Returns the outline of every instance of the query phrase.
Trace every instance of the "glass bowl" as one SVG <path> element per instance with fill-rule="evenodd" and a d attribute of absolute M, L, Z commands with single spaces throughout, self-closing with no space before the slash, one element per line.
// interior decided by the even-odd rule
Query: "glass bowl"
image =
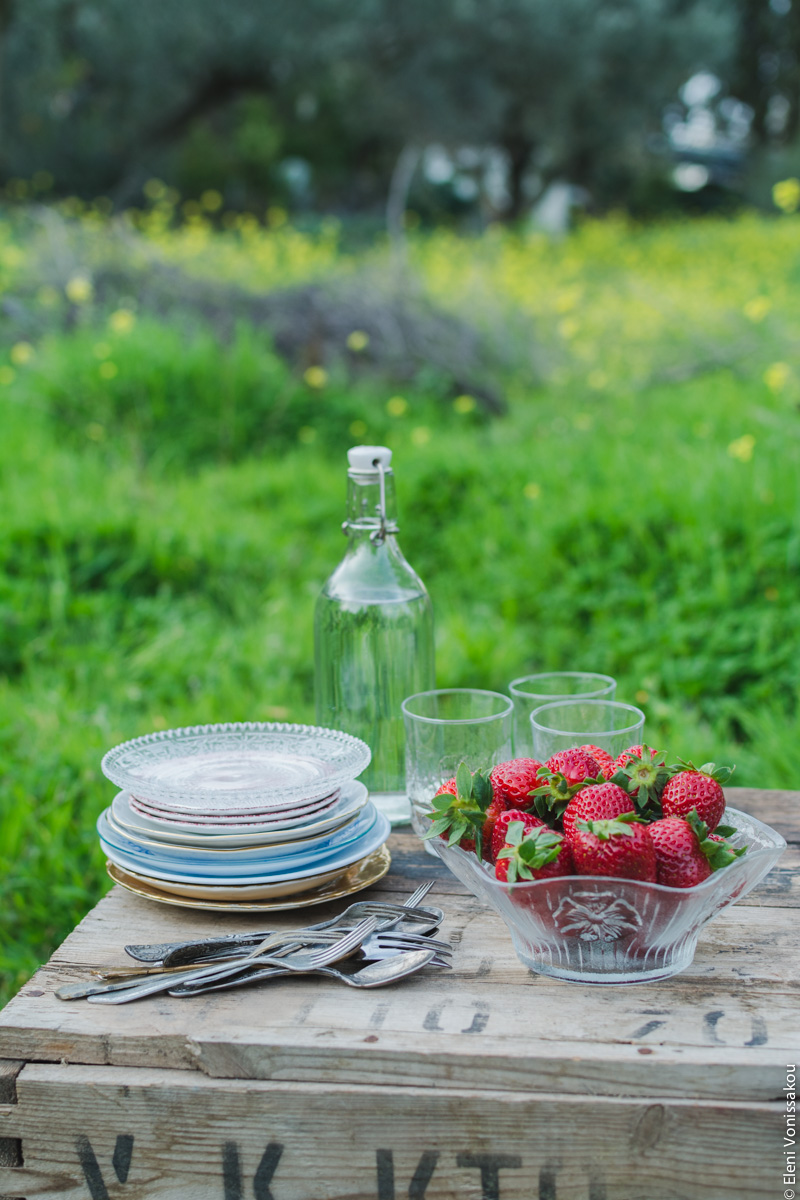
<path fill-rule="evenodd" d="M 776 862 L 787 845 L 780 833 L 745 813 L 728 807 L 723 820 L 738 831 L 729 839 L 734 846 L 748 845 L 746 854 L 693 888 L 681 889 L 656 884 L 607 877 L 569 876 L 508 884 L 496 880 L 493 866 L 478 862 L 475 856 L 434 837 L 429 842 L 453 874 L 477 897 L 495 909 L 508 926 L 519 961 L 534 972 L 583 983 L 634 983 L 658 980 L 680 972 L 692 963 L 700 930 L 716 914 L 755 887 Z"/>

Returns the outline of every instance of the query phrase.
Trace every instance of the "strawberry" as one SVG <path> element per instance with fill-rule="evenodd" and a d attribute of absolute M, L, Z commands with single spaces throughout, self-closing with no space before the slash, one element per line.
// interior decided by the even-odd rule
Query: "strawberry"
<path fill-rule="evenodd" d="M 575 820 L 592 820 L 612 819 L 625 812 L 635 812 L 634 804 L 624 789 L 613 783 L 606 782 L 599 784 L 586 786 L 574 795 L 563 814 L 563 827 L 565 836 L 570 837 L 574 831 Z"/>
<path fill-rule="evenodd" d="M 691 763 L 681 763 L 686 768 L 673 775 L 664 788 L 661 798 L 664 817 L 686 817 L 692 809 L 696 810 L 701 820 L 713 831 L 719 823 L 725 810 L 725 798 L 721 784 L 730 778 L 733 769 L 725 767 L 718 768 L 711 762 L 696 770 Z"/>
<path fill-rule="evenodd" d="M 495 857 L 491 852 L 494 831 L 498 820 L 507 810 L 507 805 L 503 797 L 495 794 L 486 810 L 481 837 L 482 847 L 493 862 Z"/>
<path fill-rule="evenodd" d="M 554 877 L 572 874 L 573 863 L 569 845 L 561 835 L 543 826 L 526 831 L 521 821 L 512 821 L 508 827 L 506 843 L 499 852 L 494 873 L 499 881 L 512 883 L 520 881 Z"/>
<path fill-rule="evenodd" d="M 593 821 L 577 820 L 569 840 L 577 873 L 583 875 L 606 876 L 656 882 L 656 857 L 648 826 L 633 813 L 627 812 L 614 819 Z"/>
<path fill-rule="evenodd" d="M 570 785 L 590 779 L 595 780 L 600 774 L 600 768 L 598 762 L 585 750 L 575 748 L 557 752 L 547 761 L 546 768 L 551 772 L 560 773 Z"/>
<path fill-rule="evenodd" d="M 579 747 L 580 750 L 592 757 L 598 765 L 603 776 L 606 780 L 610 780 L 616 769 L 616 763 L 614 758 L 606 751 L 599 747 L 592 744 L 588 744 Z"/>
<path fill-rule="evenodd" d="M 695 886 L 710 876 L 712 872 L 728 865 L 745 852 L 746 848 L 734 849 L 728 842 L 714 834 L 709 834 L 707 827 L 693 810 L 686 819 L 679 817 L 665 817 L 650 824 L 649 828 L 656 855 L 657 883 L 682 889 Z"/>
<path fill-rule="evenodd" d="M 511 809 L 502 813 L 498 818 L 495 823 L 491 838 L 490 851 L 491 862 L 496 862 L 499 852 L 506 843 L 508 826 L 514 821 L 522 822 L 525 832 L 538 828 L 545 827 L 543 822 L 532 813 Z"/>
<path fill-rule="evenodd" d="M 437 835 L 447 842 L 448 846 L 458 845 L 462 849 L 476 852 L 481 859 L 483 826 L 492 798 L 492 789 L 487 777 L 478 772 L 473 775 L 465 763 L 461 763 L 455 777 L 455 792 L 452 791 L 453 781 L 446 781 L 438 790 L 431 803 L 431 809 L 428 814 L 433 823 L 423 836 L 424 841 Z"/>
<path fill-rule="evenodd" d="M 637 809 L 651 820 L 661 816 L 660 798 L 663 790 L 673 770 L 666 766 L 666 755 L 645 745 L 635 745 L 622 753 L 615 762 L 615 770 L 612 775 L 614 782 L 622 786 L 635 801 Z"/>
<path fill-rule="evenodd" d="M 534 800 L 530 792 L 544 781 L 537 777 L 544 768 L 543 764 L 537 760 L 528 758 L 519 758 L 499 764 L 492 769 L 490 777 L 494 798 L 500 796 L 505 802 L 505 808 L 528 809 L 533 807 Z"/>
<path fill-rule="evenodd" d="M 587 783 L 603 782 L 600 768 L 594 758 L 582 750 L 575 748 L 556 753 L 548 761 L 540 776 L 541 785 L 534 790 L 535 809 L 541 818 L 551 824 L 559 820 L 573 795 Z"/>

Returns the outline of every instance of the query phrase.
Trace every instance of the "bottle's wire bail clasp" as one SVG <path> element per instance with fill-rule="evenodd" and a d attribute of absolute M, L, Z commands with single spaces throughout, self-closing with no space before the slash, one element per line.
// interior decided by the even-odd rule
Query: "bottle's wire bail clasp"
<path fill-rule="evenodd" d="M 373 466 L 377 468 L 379 475 L 379 499 L 377 510 L 380 524 L 370 535 L 371 542 L 376 545 L 381 545 L 385 540 L 387 532 L 385 468 L 383 460 L 377 456 L 373 461 Z"/>

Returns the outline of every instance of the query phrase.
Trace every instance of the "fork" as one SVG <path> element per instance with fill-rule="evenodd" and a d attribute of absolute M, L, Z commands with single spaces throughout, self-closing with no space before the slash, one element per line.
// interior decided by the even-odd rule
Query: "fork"
<path fill-rule="evenodd" d="M 410 934 L 396 934 L 392 932 L 375 932 L 364 938 L 356 953 L 371 961 L 378 961 L 399 956 L 409 952 L 432 950 L 430 965 L 447 968 L 451 966 L 449 959 L 453 952 L 450 944 L 423 936 Z M 243 984 L 271 977 L 274 966 L 261 967 L 260 962 L 270 960 L 260 960 L 251 966 L 244 966 L 237 981 Z M 201 980 L 196 984 L 179 977 L 174 980 L 170 995 L 188 995 L 211 989 L 203 985 L 205 981 Z"/>
<path fill-rule="evenodd" d="M 428 923 L 431 930 L 443 921 L 444 913 L 438 908 L 420 907 L 420 902 L 433 885 L 433 881 L 428 881 L 418 887 L 404 905 L 396 905 L 379 901 L 359 901 L 352 904 L 338 916 L 305 928 L 313 931 L 343 926 L 346 920 L 357 920 L 370 915 L 389 920 L 393 916 L 422 924 Z M 229 946 L 254 944 L 272 935 L 275 931 L 257 931 L 169 943 L 126 945 L 125 950 L 129 956 L 144 962 L 161 962 L 164 966 L 177 965 L 193 959 L 197 950 L 201 947 L 211 950 Z"/>
<path fill-rule="evenodd" d="M 385 960 L 373 961 L 354 973 L 348 973 L 329 966 L 315 968 L 311 973 L 332 977 L 354 988 L 372 988 L 386 985 L 418 971 L 427 965 L 435 965 L 434 951 L 418 951 L 397 955 Z M 184 997 L 201 994 L 208 991 L 225 990 L 253 982 L 287 975 L 291 972 L 278 966 L 258 972 L 216 983 L 212 980 L 208 985 L 192 990 L 180 990 L 176 987 L 170 990 L 170 995 Z"/>
<path fill-rule="evenodd" d="M 173 988 L 177 982 L 186 983 L 191 981 L 223 978 L 247 969 L 248 963 L 259 961 L 267 964 L 280 966 L 290 972 L 296 970 L 310 970 L 336 962 L 354 952 L 365 938 L 376 929 L 375 917 L 368 917 L 330 946 L 312 953 L 304 952 L 296 942 L 285 944 L 279 956 L 266 954 L 261 948 L 268 943 L 262 943 L 249 954 L 235 963 L 189 971 L 178 977 L 169 972 L 141 983 L 129 985 L 110 984 L 102 991 L 95 990 L 86 997 L 90 1003 L 120 1004 Z"/>

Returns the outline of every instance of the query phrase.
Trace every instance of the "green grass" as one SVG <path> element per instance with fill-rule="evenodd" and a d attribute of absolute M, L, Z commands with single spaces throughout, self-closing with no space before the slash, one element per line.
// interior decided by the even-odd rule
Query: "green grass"
<path fill-rule="evenodd" d="M 407 406 L 386 406 L 399 385 L 333 372 L 323 388 L 310 387 L 247 325 L 224 343 L 199 322 L 138 314 L 132 329 L 115 332 L 102 305 L 76 304 L 71 326 L 61 325 L 64 283 L 83 263 L 74 245 L 59 279 L 34 236 L 0 229 L 0 262 L 7 291 L 38 295 L 44 317 L 33 334 L 9 333 L 0 368 L 0 839 L 0 1000 L 11 995 L 107 887 L 93 823 L 114 794 L 98 770 L 102 752 L 120 740 L 172 725 L 239 719 L 313 720 L 312 611 L 316 592 L 341 555 L 346 446 L 356 440 L 386 441 L 395 451 L 403 547 L 432 592 L 437 622 L 438 683 L 503 689 L 514 676 L 538 669 L 581 668 L 614 674 L 619 696 L 645 707 L 650 739 L 675 755 L 737 763 L 736 783 L 791 788 L 800 776 L 798 717 L 800 598 L 800 375 L 794 332 L 799 315 L 800 223 L 749 219 L 637 230 L 613 221 L 585 227 L 561 244 L 492 233 L 474 242 L 436 233 L 413 243 L 412 257 L 429 293 L 505 342 L 509 415 L 489 422 L 456 407 L 423 378 L 401 390 Z M 252 243 L 210 236 L 187 263 L 186 246 L 161 231 L 137 250 L 255 288 L 275 285 L 273 259 L 262 277 Z M 333 269 L 328 232 L 324 255 L 295 237 L 296 279 Z"/>

